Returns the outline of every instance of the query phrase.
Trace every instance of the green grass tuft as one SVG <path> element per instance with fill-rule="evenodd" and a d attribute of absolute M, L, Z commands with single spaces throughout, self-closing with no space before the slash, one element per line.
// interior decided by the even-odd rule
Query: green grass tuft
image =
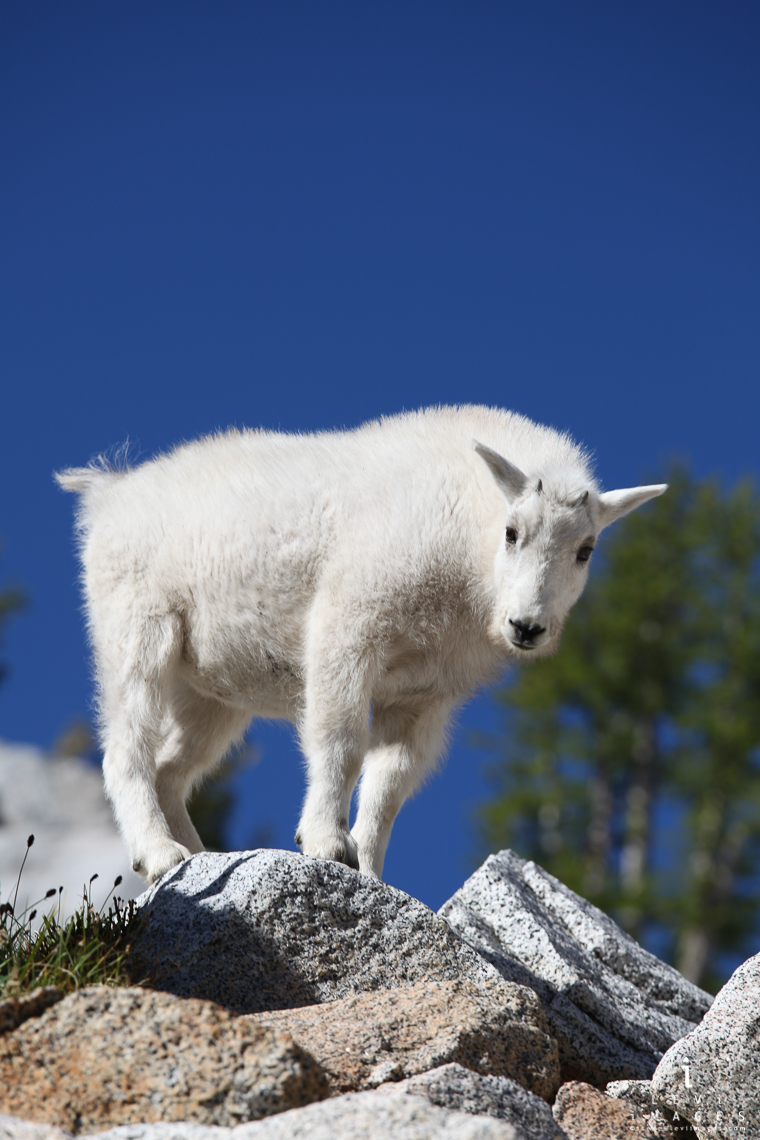
<path fill-rule="evenodd" d="M 121 882 L 120 875 L 99 910 L 93 906 L 91 892 L 95 874 L 83 892 L 82 904 L 75 914 L 62 923 L 60 919 L 62 887 L 49 889 L 44 898 L 16 913 L 20 882 L 28 852 L 35 841 L 30 835 L 12 898 L 0 905 L 0 999 L 25 994 L 40 986 L 54 986 L 67 993 L 88 985 L 105 984 L 114 986 L 146 983 L 147 978 L 138 976 L 135 962 L 130 957 L 131 950 L 144 925 L 144 919 L 132 901 L 126 903 L 111 895 Z M 32 926 L 40 905 L 57 895 L 57 899 L 36 930 Z"/>

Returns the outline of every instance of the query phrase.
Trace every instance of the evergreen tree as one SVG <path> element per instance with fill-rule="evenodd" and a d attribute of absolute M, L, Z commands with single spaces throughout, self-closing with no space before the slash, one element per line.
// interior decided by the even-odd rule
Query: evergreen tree
<path fill-rule="evenodd" d="M 756 929 L 760 840 L 760 497 L 749 483 L 726 494 L 716 482 L 697 484 L 681 469 L 672 470 L 668 493 L 603 537 L 591 583 L 571 615 L 557 656 L 516 670 L 500 697 L 506 709 L 506 731 L 493 772 L 495 798 L 480 813 L 483 837 L 489 849 L 509 846 L 542 866 L 616 918 L 625 929 L 677 965 L 686 976 L 703 985 L 714 985 L 725 976 L 720 956 L 726 951 L 746 953 Z"/>
<path fill-rule="evenodd" d="M 5 625 L 9 617 L 24 607 L 27 600 L 23 592 L 19 587 L 6 586 L 0 590 L 0 645 Z M 0 660 L 0 682 L 7 674 L 7 669 Z"/>
<path fill-rule="evenodd" d="M 228 851 L 227 834 L 236 800 L 234 784 L 237 776 L 246 768 L 256 763 L 259 757 L 254 745 L 245 742 L 232 750 L 215 771 L 194 788 L 187 805 L 190 816 L 206 849 L 213 851 Z M 258 842 L 251 846 L 267 846 L 267 842 Z"/>

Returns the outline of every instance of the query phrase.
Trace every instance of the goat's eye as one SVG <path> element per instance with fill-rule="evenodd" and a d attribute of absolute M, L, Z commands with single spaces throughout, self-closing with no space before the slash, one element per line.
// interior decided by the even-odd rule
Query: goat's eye
<path fill-rule="evenodd" d="M 589 545 L 581 547 L 577 554 L 577 561 L 583 563 L 588 562 L 593 552 L 593 547 Z"/>
<path fill-rule="evenodd" d="M 512 545 L 516 544 L 518 535 L 516 529 L 512 527 L 506 527 L 506 539 L 507 543 Z"/>

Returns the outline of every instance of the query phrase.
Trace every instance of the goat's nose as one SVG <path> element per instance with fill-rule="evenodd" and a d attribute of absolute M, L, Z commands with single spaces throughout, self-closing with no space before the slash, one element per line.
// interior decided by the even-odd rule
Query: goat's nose
<path fill-rule="evenodd" d="M 514 620 L 510 618 L 509 623 L 514 629 L 521 644 L 528 644 L 533 642 L 536 637 L 545 632 L 545 628 L 534 622 L 530 624 L 524 622 L 518 619 Z"/>

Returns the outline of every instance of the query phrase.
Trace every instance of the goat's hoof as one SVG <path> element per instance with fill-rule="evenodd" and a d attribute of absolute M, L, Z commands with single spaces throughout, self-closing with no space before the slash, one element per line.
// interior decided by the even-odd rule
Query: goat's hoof
<path fill-rule="evenodd" d="M 303 836 L 307 830 L 303 827 L 299 827 L 296 836 L 296 841 L 301 847 L 302 852 L 313 857 L 341 863 L 359 871 L 359 854 L 356 842 L 349 832 L 338 832 L 338 834 L 323 835 L 313 841 Z"/>
<path fill-rule="evenodd" d="M 191 853 L 188 848 L 174 841 L 166 841 L 152 849 L 149 855 L 141 861 L 143 869 L 141 873 L 146 874 L 148 882 L 152 884 L 169 871 L 190 857 Z"/>
<path fill-rule="evenodd" d="M 360 867 L 358 847 L 353 838 L 349 835 L 338 853 L 332 857 L 334 861 L 340 862 L 349 867 L 358 871 Z"/>

